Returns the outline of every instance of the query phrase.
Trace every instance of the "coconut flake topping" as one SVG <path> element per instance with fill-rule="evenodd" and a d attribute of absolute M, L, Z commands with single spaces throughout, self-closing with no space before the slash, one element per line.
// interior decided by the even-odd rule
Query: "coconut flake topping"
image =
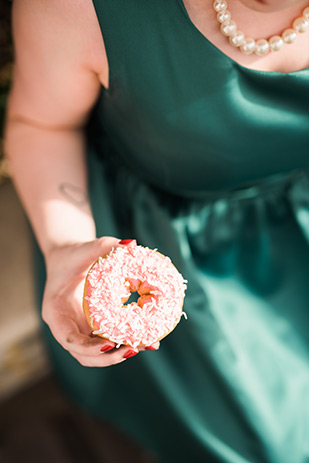
<path fill-rule="evenodd" d="M 186 316 L 182 310 L 183 301 L 187 282 L 172 264 L 169 258 L 146 247 L 132 244 L 125 247 L 118 247 L 103 258 L 99 258 L 90 271 L 87 277 L 88 285 L 86 299 L 88 304 L 91 321 L 98 328 L 92 334 L 98 334 L 116 343 L 117 345 L 126 344 L 135 348 L 140 345 L 149 346 L 172 331 L 180 320 L 182 315 Z M 123 303 L 129 299 L 131 291 L 139 291 L 140 297 L 138 301 L 127 304 Z"/>

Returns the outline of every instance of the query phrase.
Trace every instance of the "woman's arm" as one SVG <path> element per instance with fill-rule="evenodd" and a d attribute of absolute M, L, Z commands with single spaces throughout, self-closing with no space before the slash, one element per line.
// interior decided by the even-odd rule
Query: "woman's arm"
<path fill-rule="evenodd" d="M 95 226 L 88 200 L 86 174 L 84 126 L 100 90 L 100 73 L 104 74 L 104 49 L 92 2 L 75 0 L 49 0 L 45 2 L 38 0 L 15 0 L 13 6 L 13 31 L 16 57 L 14 80 L 8 106 L 5 136 L 5 148 L 13 178 L 33 227 L 46 261 L 47 271 L 47 282 L 44 295 L 42 315 L 58 342 L 82 364 L 88 366 L 107 366 L 121 362 L 132 349 L 127 347 L 122 347 L 110 353 L 102 355 L 109 348 L 113 348 L 115 344 L 93 336 L 83 314 L 81 305 L 83 280 L 91 263 L 100 255 L 104 255 L 120 242 L 117 238 L 107 237 L 95 239 Z"/>
<path fill-rule="evenodd" d="M 15 0 L 13 4 L 13 30 L 15 49 L 15 68 L 14 79 L 7 112 L 7 121 L 5 135 L 5 147 L 14 181 L 24 204 L 42 250 L 45 256 L 52 247 L 78 241 L 87 241 L 95 238 L 95 229 L 87 197 L 84 136 L 83 128 L 87 120 L 88 114 L 96 100 L 100 87 L 99 78 L 95 71 L 95 64 L 100 58 L 102 40 L 95 41 L 95 33 L 86 31 L 86 26 L 91 24 L 91 19 L 85 21 L 85 11 L 67 8 L 70 2 L 64 2 L 52 0 L 48 2 Z M 95 44 L 90 52 L 91 43 Z"/>

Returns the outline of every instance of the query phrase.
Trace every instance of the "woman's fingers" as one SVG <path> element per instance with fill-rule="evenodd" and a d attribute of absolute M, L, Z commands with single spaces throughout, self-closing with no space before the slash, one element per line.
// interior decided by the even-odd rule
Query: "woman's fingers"
<path fill-rule="evenodd" d="M 59 314 L 54 314 L 53 326 L 52 331 L 54 336 L 61 345 L 74 357 L 82 364 L 86 366 L 106 366 L 119 363 L 126 359 L 133 357 L 139 353 L 139 349 L 135 349 L 130 346 L 122 346 L 118 348 L 115 348 L 115 343 L 97 336 L 92 336 L 91 333 L 87 334 L 81 333 L 75 321 L 65 315 Z"/>
<path fill-rule="evenodd" d="M 160 342 L 159 341 L 149 346 L 143 347 L 138 350 L 145 351 L 143 350 L 153 351 L 158 350 L 160 346 Z"/>
<path fill-rule="evenodd" d="M 106 353 L 99 356 L 87 356 L 77 355 L 77 356 L 72 354 L 80 364 L 86 367 L 103 367 L 115 365 L 123 362 L 127 359 L 123 357 L 124 354 L 122 350 L 118 349 L 110 353 Z"/>
<path fill-rule="evenodd" d="M 99 356 L 74 356 L 83 366 L 92 367 L 103 367 L 115 365 L 121 363 L 130 358 L 139 354 L 138 350 L 126 346 L 122 346 L 110 352 L 104 353 Z"/>
<path fill-rule="evenodd" d="M 114 248 L 121 246 L 128 246 L 134 242 L 136 243 L 136 240 L 132 239 L 119 240 L 118 238 L 108 236 L 104 236 L 104 237 L 96 239 L 90 242 L 82 243 L 74 253 L 74 257 L 76 260 L 75 264 L 75 268 L 80 268 L 78 269 L 83 270 L 88 267 L 96 261 L 100 256 L 104 256 L 110 252 Z M 82 268 L 78 267 L 81 266 Z"/>
<path fill-rule="evenodd" d="M 110 252 L 114 248 L 119 244 L 119 239 L 112 237 L 102 237 L 89 242 L 83 243 L 78 245 L 74 251 L 71 256 L 72 260 L 70 264 L 75 270 L 77 272 L 82 272 L 88 269 L 90 265 L 94 263 L 100 256 L 104 256 Z"/>
<path fill-rule="evenodd" d="M 115 343 L 101 338 L 97 336 L 92 337 L 78 332 L 71 331 L 67 334 L 65 342 L 62 344 L 71 354 L 74 357 L 84 366 L 93 367 L 102 367 L 114 365 L 120 363 L 129 358 L 133 357 L 139 353 L 138 349 L 134 349 L 129 346 L 122 346 L 118 348 L 115 347 Z"/>
<path fill-rule="evenodd" d="M 140 352 L 146 350 L 158 350 L 160 343 L 155 343 L 147 348 L 143 347 L 134 349 L 130 346 L 122 346 L 117 349 L 115 343 L 92 334 L 91 329 L 83 318 L 81 319 L 75 312 L 73 306 L 68 308 L 67 301 L 58 301 L 57 305 L 46 302 L 44 308 L 44 319 L 50 328 L 53 335 L 58 342 L 76 359 L 83 365 L 88 366 L 101 367 L 113 365 L 117 364 L 136 355 Z"/>
<path fill-rule="evenodd" d="M 53 335 L 63 348 L 67 350 L 72 354 L 86 356 L 98 356 L 102 354 L 102 348 L 106 352 L 108 347 L 110 347 L 109 351 L 115 347 L 115 343 L 103 339 L 97 336 L 91 336 L 91 331 L 89 327 L 89 333 L 81 333 L 77 323 L 71 318 L 64 314 L 54 313 L 53 314 L 53 319 L 48 321 L 48 323 Z"/>
<path fill-rule="evenodd" d="M 127 359 L 135 356 L 146 349 L 145 348 L 135 349 L 129 346 L 121 346 L 120 348 L 116 348 L 109 352 L 108 352 L 101 356 L 74 356 L 83 366 L 92 367 L 104 367 L 114 365 L 121 363 Z M 153 348 L 147 350 L 158 350 L 160 343 L 158 342 L 151 346 L 149 346 Z"/>
<path fill-rule="evenodd" d="M 54 285 L 59 286 L 63 286 L 64 282 L 75 281 L 76 278 L 83 278 L 89 268 L 100 256 L 104 256 L 109 253 L 112 249 L 117 247 L 120 240 L 114 237 L 102 237 L 92 241 L 72 244 L 59 248 L 53 248 L 49 253 L 46 259 L 47 263 L 47 273 Z"/>
<path fill-rule="evenodd" d="M 107 352 L 115 348 L 115 343 L 111 342 L 95 336 L 93 337 L 72 331 L 67 333 L 66 338 L 63 345 L 68 351 L 77 355 L 88 356 L 100 356 L 102 353 Z"/>

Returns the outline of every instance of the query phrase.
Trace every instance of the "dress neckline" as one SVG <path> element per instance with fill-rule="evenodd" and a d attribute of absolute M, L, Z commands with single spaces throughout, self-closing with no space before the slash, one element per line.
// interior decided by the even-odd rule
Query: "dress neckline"
<path fill-rule="evenodd" d="M 247 67 L 242 65 L 226 54 L 221 50 L 214 45 L 197 27 L 193 22 L 184 4 L 183 0 L 176 0 L 183 12 L 189 24 L 192 28 L 208 46 L 212 47 L 220 56 L 224 58 L 228 61 L 235 67 L 237 67 L 242 70 L 251 73 L 263 76 L 275 77 L 288 76 L 297 76 L 309 73 L 309 67 L 302 69 L 286 73 L 278 71 L 266 71 L 254 69 Z"/>

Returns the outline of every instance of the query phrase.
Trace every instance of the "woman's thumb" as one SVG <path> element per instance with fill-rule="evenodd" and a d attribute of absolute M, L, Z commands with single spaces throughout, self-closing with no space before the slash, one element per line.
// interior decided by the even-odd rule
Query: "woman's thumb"
<path fill-rule="evenodd" d="M 129 245 L 133 240 L 121 240 L 114 237 L 106 236 L 104 237 L 98 238 L 92 241 L 83 243 L 78 248 L 75 253 L 76 262 L 76 266 L 80 268 L 80 270 L 85 270 L 97 260 L 100 256 L 102 257 L 111 252 L 113 248 L 115 248 L 120 245 L 125 246 Z"/>
<path fill-rule="evenodd" d="M 114 237 L 105 236 L 107 237 L 98 238 L 92 241 L 81 243 L 75 251 L 74 256 L 76 260 L 76 266 L 79 267 L 82 265 L 83 269 L 90 266 L 94 262 L 101 256 L 104 256 L 117 246 L 120 240 Z"/>

